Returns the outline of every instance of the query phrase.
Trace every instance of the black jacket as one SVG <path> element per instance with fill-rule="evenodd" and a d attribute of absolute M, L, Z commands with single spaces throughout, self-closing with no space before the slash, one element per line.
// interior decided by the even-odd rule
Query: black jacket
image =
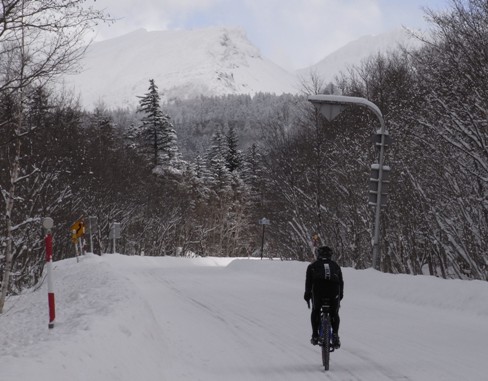
<path fill-rule="evenodd" d="M 341 268 L 336 262 L 328 258 L 319 258 L 307 267 L 305 287 L 305 299 L 313 297 L 314 301 L 317 301 L 323 298 L 338 299 L 342 301 L 344 285 Z M 330 274 L 330 279 L 325 279 L 325 264 L 329 264 Z"/>

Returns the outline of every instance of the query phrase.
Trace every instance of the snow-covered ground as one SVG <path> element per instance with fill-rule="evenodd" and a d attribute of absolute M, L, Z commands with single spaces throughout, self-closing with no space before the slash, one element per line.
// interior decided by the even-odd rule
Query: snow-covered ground
<path fill-rule="evenodd" d="M 7 300 L 5 313 L 0 316 L 0 381 L 65 381 L 262 380 L 359 380 L 364 381 L 403 380 L 488 381 L 488 282 L 445 280 L 429 277 L 384 274 L 371 270 L 344 269 L 345 295 L 341 311 L 341 349 L 331 355 L 331 370 L 325 373 L 321 364 L 320 349 L 309 344 L 310 331 L 309 312 L 302 298 L 306 263 L 222 258 L 133 257 L 111 254 L 100 257 L 88 254 L 77 263 L 75 259 L 54 262 L 54 289 L 56 297 L 56 320 L 54 329 L 48 329 L 48 309 L 46 283 L 38 290 Z"/>

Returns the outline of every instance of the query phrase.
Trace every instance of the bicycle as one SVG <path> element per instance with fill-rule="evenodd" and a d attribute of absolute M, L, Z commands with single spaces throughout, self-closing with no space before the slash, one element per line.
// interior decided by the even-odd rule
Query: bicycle
<path fill-rule="evenodd" d="M 330 302 L 325 299 L 322 304 L 320 311 L 320 315 L 319 336 L 316 345 L 319 345 L 321 348 L 323 365 L 325 370 L 329 370 L 330 357 L 330 353 L 334 351 L 336 348 L 334 345 L 334 336 L 331 321 L 330 313 L 331 307 Z M 309 309 L 310 307 L 310 301 L 307 302 Z"/>
<path fill-rule="evenodd" d="M 331 306 L 325 302 L 321 307 L 320 324 L 319 328 L 319 332 L 318 345 L 321 346 L 322 351 L 322 361 L 325 371 L 329 370 L 330 357 L 330 353 L 334 351 L 335 347 L 333 344 L 334 337 L 331 323 L 330 312 Z"/>

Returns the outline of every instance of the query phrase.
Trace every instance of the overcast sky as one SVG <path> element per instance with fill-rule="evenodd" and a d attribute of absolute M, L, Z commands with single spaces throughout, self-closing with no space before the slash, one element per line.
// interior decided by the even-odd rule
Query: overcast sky
<path fill-rule="evenodd" d="M 450 0 L 95 0 L 97 8 L 104 9 L 114 18 L 120 19 L 110 27 L 101 27 L 97 32 L 97 40 L 112 38 L 140 28 L 151 30 L 193 29 L 211 26 L 239 27 L 244 29 L 249 40 L 260 49 L 260 53 L 286 69 L 299 69 L 313 64 L 347 43 L 365 35 L 374 35 L 404 26 L 417 29 L 426 27 L 423 6 L 437 11 L 449 9 Z"/>

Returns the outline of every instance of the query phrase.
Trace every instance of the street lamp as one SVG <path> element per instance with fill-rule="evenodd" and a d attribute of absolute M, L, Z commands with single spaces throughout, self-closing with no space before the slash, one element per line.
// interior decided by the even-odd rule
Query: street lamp
<path fill-rule="evenodd" d="M 387 177 L 390 168 L 384 165 L 385 147 L 389 144 L 390 140 L 388 133 L 385 128 L 384 120 L 380 109 L 372 102 L 364 98 L 335 95 L 312 95 L 307 98 L 315 107 L 327 120 L 331 121 L 335 118 L 348 106 L 353 105 L 366 107 L 374 113 L 380 122 L 380 128 L 376 136 L 380 138 L 375 140 L 375 144 L 379 149 L 379 163 L 371 165 L 372 173 L 369 204 L 375 207 L 373 243 L 373 268 L 379 269 L 380 253 L 379 241 L 380 237 L 380 215 L 381 207 L 386 204 L 386 190 L 388 184 Z"/>

